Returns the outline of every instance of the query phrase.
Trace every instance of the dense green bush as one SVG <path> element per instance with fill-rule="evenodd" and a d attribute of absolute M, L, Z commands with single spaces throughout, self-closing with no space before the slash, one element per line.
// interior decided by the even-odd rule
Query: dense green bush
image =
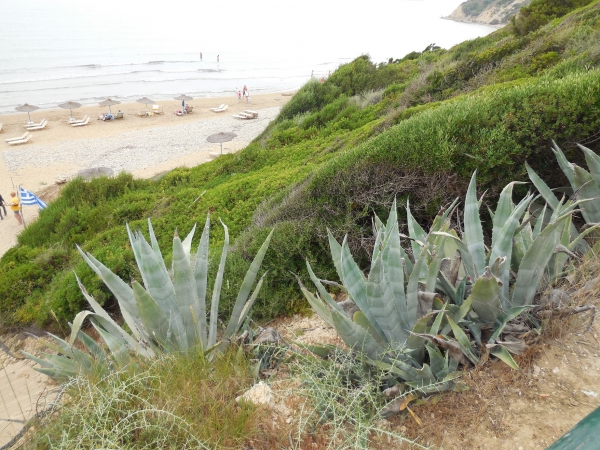
<path fill-rule="evenodd" d="M 530 5 L 522 8 L 517 16 L 514 18 L 513 23 L 517 32 L 522 35 L 535 31 L 552 20 L 563 16 L 576 9 L 588 5 L 595 0 L 533 0 Z"/>

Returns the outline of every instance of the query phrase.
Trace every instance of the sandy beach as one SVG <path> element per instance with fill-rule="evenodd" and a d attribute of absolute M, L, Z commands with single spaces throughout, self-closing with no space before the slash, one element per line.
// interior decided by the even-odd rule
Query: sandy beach
<path fill-rule="evenodd" d="M 252 103 L 239 102 L 237 97 L 196 99 L 188 103 L 194 107 L 193 114 L 178 116 L 172 112 L 181 108 L 181 101 L 158 101 L 165 114 L 139 118 L 138 112 L 145 110 L 145 105 L 136 103 L 120 104 L 112 107 L 113 112 L 122 111 L 126 117 L 122 120 L 106 121 L 97 120 L 98 116 L 108 111 L 108 107 L 84 106 L 73 111 L 77 119 L 89 114 L 91 118 L 89 125 L 73 128 L 69 123 L 69 109 L 38 110 L 30 114 L 35 123 L 47 118 L 48 124 L 44 130 L 34 131 L 31 142 L 17 146 L 10 146 L 3 140 L 21 135 L 26 131 L 27 113 L 0 115 L 0 121 L 3 125 L 0 143 L 0 193 L 7 202 L 10 198 L 10 193 L 18 184 L 35 193 L 54 182 L 59 177 L 73 177 L 81 170 L 97 167 L 110 167 L 115 173 L 126 171 L 140 178 L 151 177 L 158 173 L 181 166 L 192 167 L 212 159 L 220 150 L 219 144 L 207 143 L 206 138 L 210 135 L 219 132 L 233 132 L 238 136 L 230 142 L 223 144 L 223 153 L 230 153 L 242 149 L 259 134 L 278 113 L 280 109 L 291 97 L 280 93 L 252 96 Z M 8 215 L 0 223 L 0 256 L 16 244 L 17 236 L 22 229 L 8 208 Z M 240 121 L 232 116 L 247 109 L 258 111 L 258 119 Z M 27 206 L 22 209 L 26 225 L 34 220 L 38 213 L 37 207 Z M 224 113 L 214 113 L 208 109 L 226 103 L 230 106 Z"/>

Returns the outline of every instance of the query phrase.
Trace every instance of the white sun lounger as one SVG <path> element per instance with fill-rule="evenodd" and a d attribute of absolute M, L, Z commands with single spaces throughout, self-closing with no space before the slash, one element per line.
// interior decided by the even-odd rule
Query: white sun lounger
<path fill-rule="evenodd" d="M 6 139 L 6 142 L 16 141 L 18 140 L 22 140 L 26 138 L 29 133 L 27 132 L 25 132 L 22 136 L 13 138 Z"/>
<path fill-rule="evenodd" d="M 222 108 L 218 109 L 214 109 L 213 112 L 217 112 L 218 113 L 226 111 L 228 109 L 228 105 L 224 105 Z"/>
<path fill-rule="evenodd" d="M 245 110 L 244 113 L 252 115 L 255 118 L 259 117 L 258 116 L 258 112 L 253 110 Z"/>
<path fill-rule="evenodd" d="M 28 128 L 38 127 L 42 125 L 45 121 L 47 122 L 45 118 L 38 123 L 29 123 L 25 125 L 24 124 L 24 128 L 30 129 Z"/>
<path fill-rule="evenodd" d="M 164 109 L 159 105 L 153 105 L 152 108 L 152 112 L 157 115 L 164 114 Z"/>
<path fill-rule="evenodd" d="M 7 143 L 10 145 L 16 145 L 26 143 L 30 141 L 32 137 L 32 133 L 26 133 L 26 134 L 25 138 L 18 140 L 12 140 Z"/>
<path fill-rule="evenodd" d="M 84 126 L 87 125 L 89 123 L 90 119 L 88 116 L 87 119 L 83 122 L 79 123 L 75 123 L 71 125 L 74 127 Z"/>
<path fill-rule="evenodd" d="M 45 119 L 38 125 L 32 126 L 27 128 L 27 130 L 31 131 L 35 131 L 44 129 L 48 123 L 49 122 Z"/>
<path fill-rule="evenodd" d="M 70 121 L 70 124 L 73 125 L 79 124 L 85 122 L 87 120 L 89 120 L 89 116 L 85 114 L 81 120 L 74 120 Z"/>
<path fill-rule="evenodd" d="M 246 120 L 250 119 L 254 119 L 254 116 L 250 114 L 244 113 L 238 113 L 237 115 L 231 116 L 238 119 L 242 119 Z"/>
<path fill-rule="evenodd" d="M 212 111 L 216 111 L 220 110 L 226 106 L 228 105 L 222 104 L 220 106 L 212 108 L 210 108 L 208 109 Z"/>

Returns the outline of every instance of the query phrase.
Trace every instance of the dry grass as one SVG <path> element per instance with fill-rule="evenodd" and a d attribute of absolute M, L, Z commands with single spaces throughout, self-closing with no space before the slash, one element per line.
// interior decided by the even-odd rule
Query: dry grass
<path fill-rule="evenodd" d="M 40 424 L 24 448 L 31 449 L 143 448 L 162 449 L 206 448 L 233 449 L 247 448 L 260 449 L 275 448 L 281 437 L 266 426 L 269 421 L 267 410 L 245 403 L 239 404 L 234 400 L 254 383 L 248 361 L 243 353 L 234 350 L 210 363 L 201 352 L 187 356 L 170 355 L 152 363 L 113 373 L 97 381 L 82 377 L 71 380 L 67 386 L 68 401 L 59 411 Z"/>

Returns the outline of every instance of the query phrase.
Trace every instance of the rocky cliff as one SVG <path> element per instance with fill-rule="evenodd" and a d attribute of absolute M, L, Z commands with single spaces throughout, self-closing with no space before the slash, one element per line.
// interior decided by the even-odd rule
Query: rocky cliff
<path fill-rule="evenodd" d="M 491 25 L 503 25 L 508 23 L 509 19 L 517 13 L 522 6 L 527 6 L 532 0 L 467 0 L 448 16 L 446 18 L 452 20 Z"/>

